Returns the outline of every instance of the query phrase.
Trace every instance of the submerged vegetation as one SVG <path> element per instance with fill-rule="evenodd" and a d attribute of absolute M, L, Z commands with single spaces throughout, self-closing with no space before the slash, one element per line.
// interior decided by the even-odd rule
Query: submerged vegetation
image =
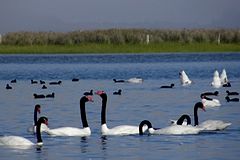
<path fill-rule="evenodd" d="M 240 51 L 240 29 L 184 29 L 180 30 L 158 29 L 108 29 L 104 30 L 88 30 L 68 32 L 14 32 L 8 33 L 2 36 L 2 43 L 0 46 L 0 53 L 99 53 L 132 52 L 183 52 L 183 51 L 187 52 L 210 51 L 210 52 L 217 51 Z"/>

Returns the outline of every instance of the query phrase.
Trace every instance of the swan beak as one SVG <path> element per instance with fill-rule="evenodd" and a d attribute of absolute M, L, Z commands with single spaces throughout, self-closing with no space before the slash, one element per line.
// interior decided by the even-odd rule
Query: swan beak
<path fill-rule="evenodd" d="M 104 91 L 98 90 L 100 91 L 96 91 L 95 94 L 100 95 L 104 93 Z"/>

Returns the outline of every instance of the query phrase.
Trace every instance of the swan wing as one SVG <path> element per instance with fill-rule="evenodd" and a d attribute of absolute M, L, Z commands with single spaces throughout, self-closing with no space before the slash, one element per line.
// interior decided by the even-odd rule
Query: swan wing
<path fill-rule="evenodd" d="M 193 134 L 197 134 L 203 129 L 189 125 L 172 125 L 170 126 L 156 130 L 154 130 L 153 128 L 148 130 L 152 134 L 157 134 L 172 135 L 182 135 Z"/>
<path fill-rule="evenodd" d="M 122 125 L 114 127 L 110 129 L 108 129 L 106 125 L 102 125 L 102 134 L 105 135 L 128 135 L 139 134 L 139 126 L 127 125 Z M 144 127 L 143 130 L 146 131 L 147 127 Z"/>
<path fill-rule="evenodd" d="M 203 122 L 198 126 L 200 127 L 204 129 L 204 130 L 211 131 L 223 130 L 230 126 L 232 124 L 228 122 L 224 122 L 220 120 L 208 120 Z"/>
<path fill-rule="evenodd" d="M 35 144 L 33 143 L 29 140 L 23 137 L 17 136 L 2 136 L 4 137 L 0 137 L 0 145 L 13 146 L 19 146 L 20 149 L 21 147 L 22 146 L 31 146 Z"/>
<path fill-rule="evenodd" d="M 83 128 L 83 129 L 72 127 L 61 127 L 59 128 L 46 130 L 45 132 L 50 135 L 55 136 L 78 136 L 82 137 L 89 136 L 91 135 L 91 131 L 89 127 Z"/>

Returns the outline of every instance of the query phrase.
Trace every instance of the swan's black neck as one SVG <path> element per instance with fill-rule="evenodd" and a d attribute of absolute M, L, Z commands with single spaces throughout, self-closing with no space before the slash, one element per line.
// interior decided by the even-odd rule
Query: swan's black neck
<path fill-rule="evenodd" d="M 37 124 L 37 120 L 38 122 L 37 117 L 37 113 L 40 107 L 39 105 L 36 105 L 34 111 L 34 126 L 38 125 Z"/>
<path fill-rule="evenodd" d="M 86 118 L 85 104 L 88 100 L 85 96 L 81 98 L 80 101 L 80 109 L 81 117 L 83 128 L 84 128 L 88 127 L 87 116 Z"/>
<path fill-rule="evenodd" d="M 101 122 L 102 126 L 104 124 L 106 124 L 106 109 L 107 101 L 107 97 L 106 93 L 103 93 L 101 96 L 102 100 L 102 104 L 101 117 Z"/>
<path fill-rule="evenodd" d="M 187 125 L 190 125 L 191 123 L 191 119 L 189 115 L 183 114 L 185 115 L 183 115 L 178 119 L 177 124 L 178 125 L 182 125 L 182 124 L 186 118 L 187 122 Z"/>
<path fill-rule="evenodd" d="M 143 120 L 139 125 L 139 135 L 143 135 L 143 126 L 146 125 L 148 126 L 148 130 L 150 128 L 152 128 L 152 126 L 151 122 L 147 120 Z"/>
<path fill-rule="evenodd" d="M 197 126 L 199 124 L 198 117 L 198 105 L 195 105 L 194 108 L 194 126 Z"/>

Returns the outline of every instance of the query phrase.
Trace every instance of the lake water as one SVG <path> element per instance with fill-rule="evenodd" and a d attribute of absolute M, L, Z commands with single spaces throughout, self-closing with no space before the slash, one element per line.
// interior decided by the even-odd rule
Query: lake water
<path fill-rule="evenodd" d="M 107 123 L 109 128 L 122 124 L 137 125 L 144 119 L 151 121 L 154 127 L 165 127 L 169 125 L 169 119 L 178 119 L 181 114 L 189 114 L 193 117 L 193 105 L 200 100 L 200 93 L 207 91 L 220 91 L 218 98 L 222 105 L 214 109 L 209 109 L 205 112 L 199 111 L 200 122 L 211 119 L 220 120 L 233 123 L 230 127 L 222 131 L 203 133 L 196 135 L 181 135 L 177 136 L 169 135 L 147 135 L 141 136 L 137 135 L 125 136 L 101 136 L 100 125 L 101 99 L 94 94 L 94 102 L 88 102 L 86 106 L 88 122 L 93 134 L 87 138 L 73 137 L 52 137 L 43 133 L 44 146 L 39 150 L 34 147 L 27 149 L 16 149 L 0 146 L 0 159 L 23 159 L 28 160 L 37 159 L 41 160 L 50 159 L 136 159 L 164 159 L 168 160 L 181 159 L 194 159 L 198 160 L 205 159 L 217 160 L 224 159 L 239 159 L 240 153 L 240 102 L 230 103 L 225 102 L 226 90 L 240 92 L 240 54 L 232 53 L 204 53 L 200 54 L 194 53 L 188 54 L 172 53 L 170 54 L 138 54 L 72 55 L 0 55 L 0 105 L 1 109 L 0 116 L 0 136 L 7 135 L 17 135 L 25 137 L 34 142 L 36 141 L 34 135 L 28 133 L 27 128 L 33 123 L 33 109 L 36 104 L 40 104 L 42 108 L 41 115 L 47 116 L 49 120 L 49 128 L 55 128 L 64 126 L 81 127 L 79 111 L 79 101 L 84 91 L 95 90 L 103 90 L 108 94 Z M 216 69 L 220 72 L 225 68 L 232 87 L 215 89 L 210 86 L 213 77 L 213 73 Z M 178 75 L 181 70 L 185 71 L 193 82 L 191 86 L 185 87 L 181 86 Z M 48 89 L 43 90 L 41 84 L 31 84 L 30 79 L 37 80 L 43 80 L 47 82 L 61 80 L 62 84 L 58 86 L 51 86 L 47 84 Z M 140 77 L 144 79 L 143 84 L 124 83 L 120 84 L 114 83 L 112 79 L 128 79 L 134 77 Z M 55 92 L 55 99 L 34 99 L 32 93 L 47 94 Z M 160 89 L 160 85 L 167 85 L 175 83 L 174 89 Z M 121 97 L 111 94 L 121 88 L 123 91 Z M 7 82 L 12 86 L 12 90 L 5 90 Z M 72 78 L 80 78 L 79 82 L 71 82 Z M 9 82 L 14 79 L 18 80 L 14 85 Z"/>

